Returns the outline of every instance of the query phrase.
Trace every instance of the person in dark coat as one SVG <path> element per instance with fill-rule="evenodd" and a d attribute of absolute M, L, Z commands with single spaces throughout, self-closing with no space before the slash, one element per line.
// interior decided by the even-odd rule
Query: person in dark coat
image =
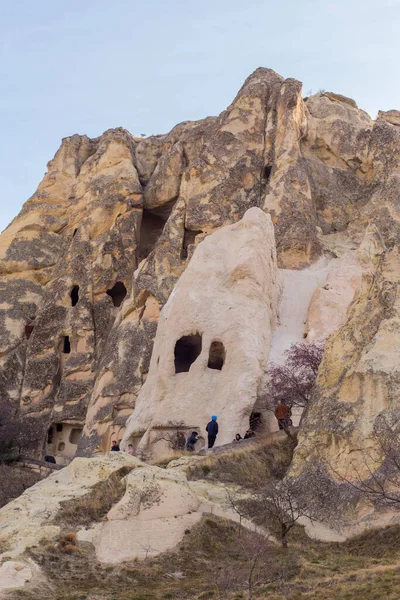
<path fill-rule="evenodd" d="M 207 424 L 206 429 L 208 436 L 208 447 L 209 449 L 213 447 L 215 443 L 218 432 L 217 416 L 213 415 L 210 422 Z"/>
<path fill-rule="evenodd" d="M 250 427 L 246 432 L 244 438 L 245 440 L 250 438 L 255 437 L 256 434 L 255 433 Z"/>
<path fill-rule="evenodd" d="M 193 431 L 189 437 L 186 444 L 186 449 L 189 451 L 193 452 L 195 449 L 195 445 L 198 439 L 198 433 L 195 431 Z"/>
<path fill-rule="evenodd" d="M 120 451 L 120 448 L 118 443 L 116 442 L 118 441 L 113 440 L 112 443 L 111 451 Z"/>

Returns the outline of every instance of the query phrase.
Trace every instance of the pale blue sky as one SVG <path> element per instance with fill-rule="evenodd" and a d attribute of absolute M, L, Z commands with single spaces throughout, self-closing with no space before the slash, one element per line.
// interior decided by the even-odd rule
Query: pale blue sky
<path fill-rule="evenodd" d="M 143 0 L 0 0 L 0 230 L 4 228 L 18 212 L 22 204 L 35 190 L 63 137 L 78 133 L 96 137 L 108 128 L 121 126 L 137 134 L 165 133 L 178 122 L 218 114 L 229 104 L 247 76 L 259 66 L 272 68 L 285 77 L 294 77 L 303 82 L 304 95 L 323 89 L 351 96 L 375 118 L 378 109 L 400 108 L 400 0 Z"/>

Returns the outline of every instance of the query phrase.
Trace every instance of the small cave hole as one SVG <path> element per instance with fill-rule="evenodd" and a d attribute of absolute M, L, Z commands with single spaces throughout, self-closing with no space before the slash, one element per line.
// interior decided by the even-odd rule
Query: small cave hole
<path fill-rule="evenodd" d="M 62 432 L 63 430 L 63 424 L 61 423 L 57 423 L 56 426 L 56 431 L 58 432 Z"/>
<path fill-rule="evenodd" d="M 25 327 L 25 336 L 28 341 L 33 331 L 34 327 L 34 325 L 30 324 L 26 324 Z"/>
<path fill-rule="evenodd" d="M 71 351 L 71 346 L 69 336 L 64 336 L 63 339 L 63 348 L 62 352 L 65 354 L 69 354 Z"/>
<path fill-rule="evenodd" d="M 175 373 L 188 372 L 192 364 L 196 361 L 202 350 L 202 336 L 198 333 L 195 334 L 181 337 L 176 343 L 174 352 L 175 360 Z"/>
<path fill-rule="evenodd" d="M 58 444 L 57 451 L 61 452 L 65 450 L 65 442 L 61 442 Z"/>
<path fill-rule="evenodd" d="M 264 168 L 263 177 L 265 182 L 268 182 L 269 179 L 272 171 L 272 166 L 265 166 Z"/>
<path fill-rule="evenodd" d="M 116 282 L 113 287 L 106 292 L 111 298 L 114 306 L 116 307 L 120 307 L 122 303 L 126 296 L 127 292 L 126 288 L 123 282 Z"/>
<path fill-rule="evenodd" d="M 225 360 L 226 355 L 225 348 L 222 342 L 218 341 L 213 341 L 210 346 L 208 364 L 208 368 L 218 370 L 222 370 Z"/>
<path fill-rule="evenodd" d="M 74 238 L 77 232 L 77 229 L 78 228 L 74 229 L 72 237 Z"/>
<path fill-rule="evenodd" d="M 196 236 L 203 232 L 200 230 L 193 230 L 195 231 L 185 229 L 183 243 L 181 251 L 181 260 L 186 260 L 188 257 L 188 250 L 189 246 L 194 244 Z"/>
<path fill-rule="evenodd" d="M 70 294 L 71 300 L 71 305 L 75 307 L 79 300 L 79 287 L 78 285 L 74 285 L 72 289 Z"/>
<path fill-rule="evenodd" d="M 51 427 L 48 429 L 47 436 L 47 444 L 52 444 L 53 442 L 53 427 Z"/>

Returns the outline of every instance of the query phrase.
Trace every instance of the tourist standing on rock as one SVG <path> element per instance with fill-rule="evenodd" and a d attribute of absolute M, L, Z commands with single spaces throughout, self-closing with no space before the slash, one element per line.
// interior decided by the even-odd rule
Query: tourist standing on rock
<path fill-rule="evenodd" d="M 284 430 L 288 429 L 290 422 L 291 411 L 289 407 L 286 403 L 285 400 L 281 400 L 279 404 L 276 407 L 274 413 L 278 421 L 279 429 Z"/>
<path fill-rule="evenodd" d="M 213 447 L 215 443 L 215 442 L 218 432 L 217 416 L 213 415 L 210 422 L 206 425 L 206 430 L 208 434 L 208 447 L 209 449 Z"/>
<path fill-rule="evenodd" d="M 132 444 L 128 444 L 128 446 L 127 453 L 132 456 L 134 455 L 133 445 Z"/>
<path fill-rule="evenodd" d="M 112 443 L 111 451 L 120 451 L 120 448 L 117 442 L 118 441 L 113 440 Z"/>

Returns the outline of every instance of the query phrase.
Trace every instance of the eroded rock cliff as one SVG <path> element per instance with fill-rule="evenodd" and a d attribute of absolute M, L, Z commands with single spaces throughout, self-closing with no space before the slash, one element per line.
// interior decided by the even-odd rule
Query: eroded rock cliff
<path fill-rule="evenodd" d="M 56 454 L 67 461 L 77 452 L 86 455 L 109 448 L 110 438 L 122 439 L 126 420 L 132 411 L 147 374 L 160 311 L 201 240 L 219 228 L 237 223 L 249 208 L 256 207 L 271 215 L 275 230 L 278 265 L 284 269 L 303 269 L 321 257 L 339 257 L 356 249 L 371 218 L 378 227 L 388 249 L 400 243 L 398 202 L 399 190 L 400 131 L 396 111 L 380 113 L 376 122 L 344 96 L 324 92 L 303 100 L 300 83 L 260 67 L 246 81 L 231 105 L 220 116 L 178 125 L 169 134 L 139 139 L 122 129 L 109 130 L 96 140 L 77 135 L 64 139 L 41 184 L 0 238 L 1 303 L 0 308 L 0 330 L 1 402 L 9 423 L 20 423 L 24 444 L 29 452 Z"/>

